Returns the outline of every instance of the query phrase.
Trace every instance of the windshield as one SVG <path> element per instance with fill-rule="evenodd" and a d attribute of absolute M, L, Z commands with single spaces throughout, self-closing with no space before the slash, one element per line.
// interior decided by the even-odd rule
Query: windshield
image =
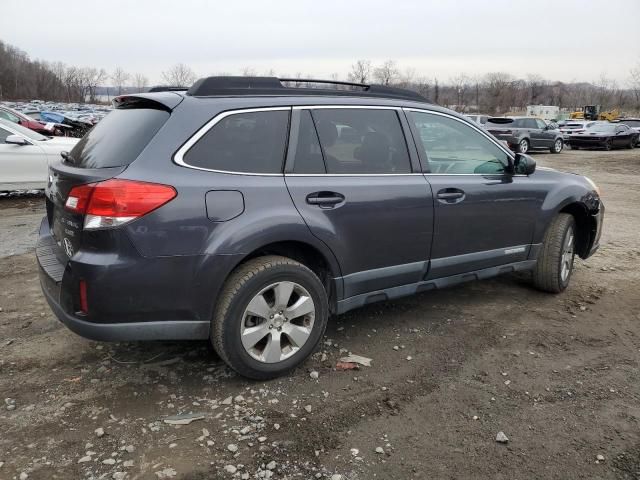
<path fill-rule="evenodd" d="M 49 137 L 44 136 L 34 131 L 24 127 L 18 124 L 8 121 L 4 119 L 0 118 L 0 122 L 20 135 L 25 137 L 31 140 L 38 141 L 45 141 L 49 139 Z"/>
<path fill-rule="evenodd" d="M 598 123 L 590 125 L 586 128 L 591 132 L 608 133 L 613 133 L 615 130 L 616 126 L 615 124 L 605 123 Z"/>
<path fill-rule="evenodd" d="M 104 168 L 128 165 L 133 162 L 170 116 L 167 111 L 150 108 L 133 108 L 131 109 L 116 109 L 107 115 L 81 139 L 69 153 L 68 162 L 76 166 L 86 168 Z"/>

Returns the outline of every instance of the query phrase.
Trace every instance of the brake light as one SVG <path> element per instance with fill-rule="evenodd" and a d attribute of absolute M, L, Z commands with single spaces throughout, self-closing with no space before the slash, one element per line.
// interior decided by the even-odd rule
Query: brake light
<path fill-rule="evenodd" d="M 145 215 L 167 203 L 178 194 L 172 186 L 160 184 L 119 179 L 112 179 L 102 182 L 77 186 L 72 188 L 65 204 L 66 210 L 85 215 L 84 228 L 90 230 L 120 226 Z"/>

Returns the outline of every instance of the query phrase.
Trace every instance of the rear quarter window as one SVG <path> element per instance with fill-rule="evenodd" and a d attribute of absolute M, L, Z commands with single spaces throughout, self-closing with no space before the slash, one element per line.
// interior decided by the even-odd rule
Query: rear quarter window
<path fill-rule="evenodd" d="M 288 131 L 289 117 L 289 109 L 273 111 L 234 112 L 226 116 L 213 125 L 183 156 L 183 162 L 189 166 L 219 171 L 249 173 L 282 173 Z"/>
<path fill-rule="evenodd" d="M 67 162 L 75 166 L 83 168 L 103 168 L 123 166 L 131 164 L 169 118 L 170 114 L 164 110 L 149 108 L 131 108 L 129 109 L 117 109 L 110 112 L 78 142 L 70 152 Z"/>

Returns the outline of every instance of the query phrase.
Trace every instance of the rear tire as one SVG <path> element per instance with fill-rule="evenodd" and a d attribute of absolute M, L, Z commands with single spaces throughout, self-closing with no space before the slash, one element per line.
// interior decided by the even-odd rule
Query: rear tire
<path fill-rule="evenodd" d="M 604 146 L 605 150 L 609 151 L 612 149 L 613 145 L 613 143 L 611 139 L 609 139 L 605 141 Z"/>
<path fill-rule="evenodd" d="M 628 149 L 633 149 L 635 145 L 635 143 L 633 139 L 632 138 L 627 146 Z"/>
<path fill-rule="evenodd" d="M 558 154 L 562 152 L 564 144 L 562 139 L 558 139 L 557 138 L 550 150 L 552 154 Z"/>
<path fill-rule="evenodd" d="M 569 283 L 573 269 L 576 237 L 575 220 L 571 214 L 561 213 L 554 218 L 548 228 L 533 273 L 533 283 L 535 287 L 543 291 L 553 293 L 559 293 L 565 290 Z"/>
<path fill-rule="evenodd" d="M 218 354 L 230 367 L 243 376 L 257 380 L 265 380 L 285 374 L 303 362 L 316 348 L 325 332 L 328 318 L 328 300 L 324 286 L 314 272 L 299 262 L 280 256 L 265 256 L 250 260 L 238 267 L 225 282 L 212 320 L 211 333 L 211 343 Z"/>
<path fill-rule="evenodd" d="M 523 139 L 519 142 L 518 147 L 518 153 L 526 154 L 528 152 L 530 147 L 529 140 L 525 139 Z"/>

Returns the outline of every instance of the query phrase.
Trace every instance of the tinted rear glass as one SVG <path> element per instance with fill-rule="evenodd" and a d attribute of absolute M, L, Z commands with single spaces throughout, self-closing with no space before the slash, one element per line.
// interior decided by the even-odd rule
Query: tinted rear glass
<path fill-rule="evenodd" d="M 261 111 L 259 112 L 243 112 L 235 113 L 224 118 L 217 123 L 186 152 L 184 159 L 186 164 L 197 167 L 214 170 L 233 172 L 256 173 L 281 173 L 288 131 L 289 111 Z"/>
<path fill-rule="evenodd" d="M 141 109 L 117 109 L 112 111 L 82 138 L 70 152 L 68 163 L 83 168 L 102 168 L 122 166 L 128 165 L 133 162 L 144 148 L 168 119 L 170 114 L 164 110 L 139 108 Z"/>
<path fill-rule="evenodd" d="M 623 123 L 629 126 L 630 127 L 635 128 L 640 127 L 640 120 L 625 120 L 621 123 Z"/>

